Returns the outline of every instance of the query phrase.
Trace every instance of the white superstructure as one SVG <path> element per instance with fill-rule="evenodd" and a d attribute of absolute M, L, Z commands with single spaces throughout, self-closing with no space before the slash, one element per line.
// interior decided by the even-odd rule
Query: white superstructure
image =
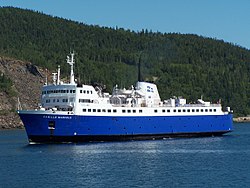
<path fill-rule="evenodd" d="M 44 85 L 42 90 L 41 105 L 39 110 L 51 110 L 55 113 L 82 115 L 105 116 L 174 116 L 207 115 L 220 115 L 229 113 L 230 109 L 225 112 L 222 111 L 221 104 L 212 104 L 199 99 L 196 104 L 187 104 L 186 99 L 173 97 L 167 100 L 162 101 L 159 95 L 157 87 L 155 84 L 146 82 L 137 82 L 135 86 L 133 86 L 129 89 L 119 89 L 117 85 L 113 88 L 112 94 L 102 92 L 101 87 L 94 87 L 90 85 L 78 85 L 75 83 L 73 67 L 75 62 L 74 59 L 74 53 L 71 53 L 71 57 L 67 56 L 67 63 L 71 66 L 70 79 L 70 83 L 65 83 L 60 80 L 60 67 L 58 67 L 57 73 L 53 73 L 53 83 Z"/>

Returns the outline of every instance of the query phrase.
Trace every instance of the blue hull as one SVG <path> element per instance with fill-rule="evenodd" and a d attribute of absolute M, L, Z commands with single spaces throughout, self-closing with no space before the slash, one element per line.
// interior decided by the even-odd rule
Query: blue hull
<path fill-rule="evenodd" d="M 20 116 L 24 124 L 30 142 L 77 142 L 100 141 L 132 140 L 153 139 L 159 139 L 171 137 L 209 136 L 214 135 L 220 135 L 232 131 L 232 114 L 222 115 L 186 116 L 167 116 L 163 117 L 161 116 L 139 117 L 120 117 L 98 116 L 88 116 L 66 115 L 56 115 L 52 114 L 48 115 L 40 114 L 26 114 L 19 113 Z"/>

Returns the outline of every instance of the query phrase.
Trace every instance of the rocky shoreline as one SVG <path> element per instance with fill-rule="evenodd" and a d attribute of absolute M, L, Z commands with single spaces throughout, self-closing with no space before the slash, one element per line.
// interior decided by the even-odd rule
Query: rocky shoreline
<path fill-rule="evenodd" d="M 24 129 L 24 126 L 17 113 L 15 112 L 10 112 L 9 114 L 5 115 L 0 115 L 0 130 L 3 129 Z"/>
<path fill-rule="evenodd" d="M 250 116 L 245 116 L 247 117 L 241 117 L 233 118 L 233 121 L 237 123 L 245 123 L 250 122 Z"/>
<path fill-rule="evenodd" d="M 46 71 L 41 68 L 34 65 L 30 62 L 26 62 L 0 56 L 0 74 L 3 75 L 3 74 L 12 81 L 12 89 L 15 93 L 11 95 L 5 91 L 0 91 L 0 129 L 22 129 L 24 128 L 23 124 L 16 111 L 17 110 L 18 98 L 20 102 L 23 109 L 32 109 L 37 108 L 39 101 L 40 96 L 41 88 L 44 83 Z"/>

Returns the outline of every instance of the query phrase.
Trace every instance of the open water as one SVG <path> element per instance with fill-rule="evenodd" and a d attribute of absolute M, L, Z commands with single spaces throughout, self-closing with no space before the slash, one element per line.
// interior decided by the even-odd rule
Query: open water
<path fill-rule="evenodd" d="M 111 142 L 105 143 L 59 144 L 28 145 L 27 137 L 24 130 L 16 130 L 0 131 L 0 188 L 30 187 L 108 187 L 187 187 L 250 187 L 250 123 L 243 123 L 241 124 L 234 124 L 235 131 L 222 137 L 193 138 L 185 139 L 173 139 L 149 141 Z"/>

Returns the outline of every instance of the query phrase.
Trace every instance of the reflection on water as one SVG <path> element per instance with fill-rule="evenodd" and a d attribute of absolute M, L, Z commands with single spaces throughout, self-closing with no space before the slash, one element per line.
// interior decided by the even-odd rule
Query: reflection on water
<path fill-rule="evenodd" d="M 234 186 L 247 187 L 250 183 L 250 167 L 249 163 L 250 153 L 250 124 L 236 124 L 234 132 L 222 137 L 215 137 L 180 139 L 171 139 L 148 141 L 114 142 L 70 144 L 49 144 L 29 145 L 24 131 L 0 131 L 0 159 L 1 163 L 0 168 L 0 187 L 109 187 L 184 187 L 188 186 L 193 187 L 236 187 Z"/>

